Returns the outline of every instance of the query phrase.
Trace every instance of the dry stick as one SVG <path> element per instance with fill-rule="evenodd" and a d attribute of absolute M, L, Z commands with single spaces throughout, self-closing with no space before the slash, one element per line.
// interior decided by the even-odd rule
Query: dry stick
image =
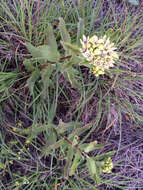
<path fill-rule="evenodd" d="M 62 182 L 60 183 L 58 183 L 55 185 L 53 190 L 57 190 L 58 187 L 64 183 Z"/>
<path fill-rule="evenodd" d="M 26 44 L 21 40 L 17 38 L 16 37 L 17 41 L 18 41 L 23 45 L 25 46 Z"/>
<path fill-rule="evenodd" d="M 116 76 L 110 89 L 111 90 L 113 90 L 114 87 L 118 78 L 118 75 L 116 75 Z"/>

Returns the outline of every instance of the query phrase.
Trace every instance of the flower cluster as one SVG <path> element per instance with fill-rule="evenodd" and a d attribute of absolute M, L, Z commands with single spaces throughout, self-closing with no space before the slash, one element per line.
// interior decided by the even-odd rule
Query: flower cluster
<path fill-rule="evenodd" d="M 111 158 L 109 157 L 104 161 L 103 165 L 102 170 L 104 173 L 111 173 L 111 171 L 113 168 L 113 163 Z"/>
<path fill-rule="evenodd" d="M 99 76 L 100 74 L 104 74 L 106 70 L 109 70 L 109 68 L 114 66 L 114 62 L 119 58 L 117 52 L 114 50 L 118 49 L 114 47 L 114 43 L 111 43 L 109 39 L 106 35 L 102 38 L 99 39 L 96 35 L 90 38 L 83 35 L 83 40 L 80 40 L 82 47 L 80 50 L 83 56 L 91 65 L 92 70 L 95 75 L 95 76 Z"/>

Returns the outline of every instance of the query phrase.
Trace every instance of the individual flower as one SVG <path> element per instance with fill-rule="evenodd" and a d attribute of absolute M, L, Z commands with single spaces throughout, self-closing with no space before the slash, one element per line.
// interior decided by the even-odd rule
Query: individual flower
<path fill-rule="evenodd" d="M 83 35 L 83 40 L 80 40 L 82 47 L 80 50 L 82 54 L 83 57 L 88 61 L 91 66 L 91 69 L 95 76 L 98 76 L 105 73 L 105 71 L 109 70 L 109 68 L 114 66 L 115 61 L 119 58 L 117 52 L 114 50 L 118 49 L 114 47 L 114 43 L 111 43 L 109 39 L 106 35 L 102 38 L 99 38 L 95 35 L 90 38 Z"/>

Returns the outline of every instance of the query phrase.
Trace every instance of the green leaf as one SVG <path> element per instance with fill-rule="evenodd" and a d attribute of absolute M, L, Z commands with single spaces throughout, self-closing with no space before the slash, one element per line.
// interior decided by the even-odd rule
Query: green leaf
<path fill-rule="evenodd" d="M 71 146 L 69 143 L 68 148 L 67 156 L 66 163 L 64 169 L 64 177 L 67 178 L 68 178 L 69 174 L 69 171 L 72 164 L 72 160 L 74 155 L 74 148 L 72 147 Z"/>
<path fill-rule="evenodd" d="M 63 19 L 63 18 L 60 17 L 59 20 L 59 28 L 62 40 L 64 43 L 71 43 L 71 40 L 70 35 L 66 28 L 65 23 Z M 69 55 L 70 53 L 69 49 L 63 44 L 62 44 L 66 52 L 65 55 Z"/>
<path fill-rule="evenodd" d="M 63 122 L 60 118 L 59 123 L 59 124 L 57 128 L 57 132 L 61 134 L 62 134 L 67 131 L 69 132 L 67 133 L 69 133 L 74 130 L 75 125 L 77 129 L 78 128 L 82 126 L 82 123 L 78 122 L 69 122 L 67 123 Z"/>
<path fill-rule="evenodd" d="M 74 155 L 75 151 L 75 147 L 73 146 L 77 145 L 78 141 L 77 138 L 79 137 L 75 136 L 74 137 L 74 138 L 72 142 L 72 145 L 67 143 L 66 141 L 66 146 L 67 144 L 66 149 L 67 147 L 68 145 L 68 149 L 66 163 L 64 169 L 64 177 L 67 178 L 68 178 L 71 166 L 72 166 L 72 162 Z"/>
<path fill-rule="evenodd" d="M 97 141 L 96 141 L 89 143 L 89 144 L 85 149 L 84 147 L 84 152 L 88 153 L 89 152 L 95 150 L 95 146 L 97 145 Z"/>
<path fill-rule="evenodd" d="M 103 148 L 108 145 L 110 144 L 108 143 L 100 144 L 96 144 L 96 141 L 94 142 L 90 142 L 94 144 L 95 142 L 94 148 L 94 150 L 98 150 Z M 81 150 L 82 150 L 85 151 L 83 150 L 89 151 L 88 150 L 87 146 L 88 148 L 89 144 L 90 143 L 85 143 L 80 145 Z M 87 147 L 87 150 L 86 149 Z"/>
<path fill-rule="evenodd" d="M 31 95 L 34 96 L 34 86 L 36 82 L 39 78 L 40 77 L 40 73 L 38 69 L 37 69 L 33 72 L 32 72 L 31 76 L 27 81 L 27 82 Z"/>
<path fill-rule="evenodd" d="M 84 20 L 81 18 L 79 18 L 78 26 L 77 33 L 77 44 L 80 45 L 80 39 L 83 37 L 85 25 L 84 27 Z"/>
<path fill-rule="evenodd" d="M 56 143 L 57 139 L 57 137 L 53 129 L 51 128 L 47 130 L 46 131 L 46 146 L 54 145 Z"/>
<path fill-rule="evenodd" d="M 53 48 L 47 45 L 41 45 L 43 46 L 39 46 L 37 47 L 41 54 L 41 57 L 46 60 L 53 62 L 57 62 L 59 60 L 60 56 L 58 52 L 56 51 L 53 50 L 55 49 L 51 49 Z"/>
<path fill-rule="evenodd" d="M 54 51 L 57 51 L 57 46 L 56 37 L 55 39 L 53 28 L 51 24 L 49 22 L 47 32 L 47 38 L 45 42 L 45 45 L 47 45 L 51 47 Z"/>
<path fill-rule="evenodd" d="M 99 168 L 97 167 L 94 159 L 93 158 L 89 158 L 88 160 L 87 158 L 87 164 L 90 174 L 94 180 L 95 180 L 97 184 L 100 184 L 101 183 L 100 172 Z"/>
<path fill-rule="evenodd" d="M 75 137 L 75 135 L 79 136 L 83 133 L 91 128 L 92 128 L 93 124 L 90 123 L 82 127 L 76 129 L 73 134 Z"/>
<path fill-rule="evenodd" d="M 67 47 L 65 48 L 69 50 L 73 53 L 76 54 L 80 53 L 80 48 L 77 46 L 70 43 L 69 43 L 62 41 L 61 42 L 64 47 Z"/>
<path fill-rule="evenodd" d="M 42 151 L 41 156 L 45 156 L 44 155 L 51 152 L 51 150 L 56 149 L 64 145 L 65 143 L 65 139 L 63 139 L 65 138 L 61 139 L 54 144 L 47 147 L 47 146 L 44 147 Z M 83 133 L 88 130 L 92 127 L 92 124 L 88 124 L 84 126 L 76 129 L 75 131 L 68 136 L 68 138 L 71 142 L 71 137 L 72 139 L 75 135 L 79 136 Z"/>
<path fill-rule="evenodd" d="M 81 155 L 78 151 L 75 155 L 72 165 L 69 172 L 69 176 L 70 176 L 74 175 L 77 168 L 80 163 Z"/>
<path fill-rule="evenodd" d="M 46 145 L 43 149 L 41 153 L 41 157 L 42 157 L 47 154 L 51 153 L 51 151 L 56 149 L 62 146 L 65 142 L 65 140 L 64 139 L 60 139 L 60 140 L 53 144 L 49 146 Z"/>
<path fill-rule="evenodd" d="M 51 77 L 54 67 L 49 63 L 47 67 L 46 68 L 42 70 L 41 75 L 41 79 L 43 84 L 43 88 L 42 93 L 44 99 L 46 99 L 48 94 L 48 89 L 51 85 L 52 86 L 53 81 L 49 78 Z"/>
<path fill-rule="evenodd" d="M 27 42 L 25 44 L 28 50 L 31 54 L 33 58 L 37 58 L 41 57 L 41 53 L 38 48 L 33 46 L 31 43 Z"/>
<path fill-rule="evenodd" d="M 63 41 L 69 43 L 71 43 L 71 40 L 69 32 L 67 31 L 65 23 L 62 17 L 60 17 L 59 20 L 59 29 L 61 34 L 62 40 Z"/>
<path fill-rule="evenodd" d="M 94 145 L 94 150 L 97 150 L 100 149 L 110 144 L 109 143 L 105 143 L 105 144 L 96 144 L 96 145 Z M 88 143 L 84 143 L 81 148 L 86 148 L 89 145 Z M 96 140 L 95 143 L 96 143 Z M 88 147 L 87 150 L 88 150 Z M 94 144 L 94 142 L 93 143 Z M 92 142 L 91 143 L 92 143 Z M 84 150 L 84 149 L 83 150 Z"/>
<path fill-rule="evenodd" d="M 72 56 L 71 60 L 68 62 L 63 63 L 65 64 L 60 65 L 61 68 L 60 69 L 63 73 L 66 69 L 71 68 L 72 68 L 72 65 L 76 65 L 80 64 L 81 59 L 77 56 L 75 55 L 76 56 Z M 87 65 L 86 64 L 86 66 L 87 66 Z M 77 73 L 78 73 L 78 72 L 77 71 Z"/>
<path fill-rule="evenodd" d="M 111 156 L 115 154 L 116 151 L 112 151 L 98 155 L 95 157 L 94 156 L 94 160 L 99 160 L 104 159 Z"/>
<path fill-rule="evenodd" d="M 16 132 L 18 132 L 20 134 L 24 134 L 28 135 L 27 140 L 27 141 L 31 141 L 30 142 L 40 134 L 40 133 L 45 131 L 46 129 L 46 131 L 52 129 L 47 125 L 42 125 L 35 123 L 37 124 L 34 124 L 30 127 L 26 129 L 23 129 L 17 128 Z M 52 137 L 52 134 L 51 135 Z"/>
<path fill-rule="evenodd" d="M 42 59 L 47 60 L 53 62 L 55 62 L 59 60 L 60 56 L 58 52 L 57 51 L 53 51 L 55 50 L 51 47 L 47 45 L 43 45 L 41 46 L 35 47 L 31 44 L 28 42 L 26 42 L 26 46 L 29 51 L 33 57 L 34 58 L 36 58 L 40 60 L 44 60 Z"/>
<path fill-rule="evenodd" d="M 34 68 L 32 59 L 25 59 L 23 62 L 24 65 L 28 72 L 29 71 L 30 72 L 35 70 L 35 66 Z M 34 62 L 35 62 L 35 61 L 34 60 Z"/>
<path fill-rule="evenodd" d="M 31 134 L 35 132 L 37 134 L 38 134 L 44 131 L 48 128 L 50 128 L 50 126 L 46 125 L 41 125 L 36 124 L 32 125 L 32 126 L 25 129 L 17 128 L 16 132 L 17 132 L 22 135 L 26 135 Z"/>

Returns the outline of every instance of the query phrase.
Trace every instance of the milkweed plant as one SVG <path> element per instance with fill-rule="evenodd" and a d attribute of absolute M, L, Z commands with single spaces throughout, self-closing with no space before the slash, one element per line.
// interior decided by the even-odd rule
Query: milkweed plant
<path fill-rule="evenodd" d="M 76 65 L 89 67 L 90 71 L 96 76 L 94 77 L 99 77 L 99 75 L 103 75 L 113 67 L 119 58 L 116 47 L 115 46 L 106 35 L 100 38 L 95 35 L 91 37 L 86 37 L 84 34 L 84 24 L 82 19 L 80 19 L 78 24 L 77 31 L 77 40 L 75 44 L 71 43 L 72 41 L 69 33 L 66 28 L 65 21 L 61 18 L 59 18 L 59 28 L 61 40 L 60 42 L 63 47 L 63 51 L 60 51 L 59 46 L 59 41 L 56 40 L 52 26 L 50 24 L 48 25 L 47 38 L 44 43 L 44 44 L 37 47 L 33 46 L 30 42 L 25 42 L 25 45 L 31 54 L 31 58 L 26 58 L 23 63 L 28 72 L 32 73 L 27 81 L 31 95 L 34 95 L 34 85 L 36 85 L 36 82 L 40 83 L 41 91 L 42 96 L 42 92 L 45 97 L 45 93 L 50 86 L 54 86 L 55 73 L 59 72 L 62 73 L 65 79 L 70 82 L 73 87 L 80 89 L 81 85 L 79 77 L 79 72 Z M 87 155 L 86 154 L 96 148 L 93 142 L 87 146 L 89 150 L 81 150 L 81 154 L 86 155 L 89 170 L 94 179 L 100 184 L 99 176 L 102 172 L 105 173 L 112 173 L 113 164 L 110 153 L 106 153 L 105 155 L 98 156 L 99 162 L 98 160 L 95 164 L 95 160 Z M 73 162 L 72 173 L 73 175 L 78 166 L 77 162 L 80 158 L 79 154 L 77 154 L 77 159 L 75 156 L 75 166 Z M 98 167 L 99 169 L 98 176 L 96 171 Z"/>

